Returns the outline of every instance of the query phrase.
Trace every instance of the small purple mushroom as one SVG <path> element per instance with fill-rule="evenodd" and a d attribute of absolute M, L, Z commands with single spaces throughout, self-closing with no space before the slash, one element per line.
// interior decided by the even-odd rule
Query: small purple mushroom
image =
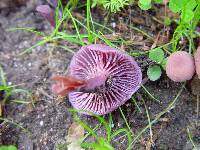
<path fill-rule="evenodd" d="M 40 5 L 36 7 L 36 11 L 40 13 L 41 15 L 42 16 L 46 19 L 48 20 L 52 27 L 53 26 L 54 28 L 55 24 L 55 13 L 53 9 L 48 5 Z"/>
<path fill-rule="evenodd" d="M 50 23 L 52 27 L 55 27 L 56 24 L 55 19 L 55 10 L 58 5 L 58 0 L 47 0 L 48 4 L 44 5 L 39 5 L 36 7 L 36 11 L 42 16 Z M 60 9 L 58 12 L 58 17 L 61 18 L 62 18 L 62 13 Z"/>
<path fill-rule="evenodd" d="M 123 52 L 102 44 L 95 44 L 91 45 L 83 46 L 74 56 L 70 64 L 69 69 L 68 75 L 62 77 L 57 75 L 52 78 L 57 82 L 52 87 L 52 91 L 56 94 L 63 96 L 63 90 L 68 96 L 71 103 L 76 109 L 88 111 L 98 115 L 103 115 L 108 113 L 114 110 L 126 102 L 139 88 L 142 80 L 142 76 L 141 69 L 132 57 Z M 65 78 L 66 82 L 63 80 L 58 80 L 54 78 Z M 70 79 L 71 84 L 68 83 Z M 72 82 L 76 79 L 76 82 Z M 72 86 L 73 83 L 76 86 Z"/>

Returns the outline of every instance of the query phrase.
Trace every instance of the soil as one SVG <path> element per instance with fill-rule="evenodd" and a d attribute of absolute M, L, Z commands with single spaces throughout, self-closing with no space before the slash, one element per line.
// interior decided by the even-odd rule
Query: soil
<path fill-rule="evenodd" d="M 34 48 L 29 54 L 19 55 L 19 53 L 35 44 L 41 38 L 34 34 L 20 30 L 13 32 L 6 31 L 10 28 L 15 27 L 30 27 L 47 33 L 52 30 L 51 26 L 41 17 L 34 12 L 36 5 L 43 3 L 42 1 L 32 0 L 12 11 L 11 9 L 8 14 L 0 10 L 0 63 L 6 73 L 8 84 L 20 85 L 20 88 L 28 89 L 33 95 L 35 103 L 35 108 L 30 104 L 20 104 L 12 103 L 11 99 L 26 98 L 20 95 L 12 96 L 6 105 L 3 114 L 3 118 L 11 119 L 30 131 L 30 135 L 14 125 L 9 123 L 1 124 L 0 129 L 0 144 L 5 145 L 12 144 L 17 145 L 19 150 L 55 150 L 58 144 L 62 144 L 66 143 L 66 137 L 69 127 L 73 121 L 73 116 L 68 110 L 71 106 L 67 99 L 58 101 L 53 95 L 50 88 L 51 83 L 50 78 L 52 74 L 59 73 L 61 74 L 65 72 L 73 54 L 61 49 L 55 47 L 52 43 L 48 43 L 39 47 Z M 178 99 L 175 106 L 168 112 L 163 115 L 152 127 L 154 144 L 149 147 L 149 130 L 147 130 L 134 146 L 134 149 L 141 150 L 145 149 L 160 150 L 192 150 L 192 145 L 188 137 L 187 128 L 189 128 L 195 143 L 200 144 L 200 118 L 197 118 L 196 96 L 192 95 L 189 90 L 185 88 Z M 122 108 L 133 132 L 136 134 L 148 124 L 148 120 L 141 97 L 143 98 L 150 114 L 151 121 L 159 113 L 165 109 L 175 97 L 180 89 L 182 84 L 171 82 L 164 73 L 159 81 L 153 82 L 147 81 L 145 87 L 157 98 L 161 100 L 161 104 L 154 101 L 141 88 L 135 96 L 141 111 L 140 113 L 130 99 Z M 111 16 L 110 25 L 116 24 L 115 30 L 121 37 L 128 38 L 132 35 L 129 47 L 122 46 L 122 49 L 147 49 L 152 45 L 153 41 L 148 39 L 141 34 L 134 30 L 130 30 L 126 25 L 131 19 L 132 25 L 144 30 L 149 34 L 155 38 L 162 27 L 158 22 L 151 18 L 152 15 L 158 16 L 164 8 L 156 9 L 158 11 L 153 11 L 143 12 L 134 6 L 129 8 L 131 16 L 127 15 L 127 11 L 122 11 L 121 13 Z M 120 114 L 120 110 L 115 110 L 112 114 L 114 122 L 114 128 L 124 127 L 126 126 Z M 126 150 L 127 139 L 124 137 L 113 140 L 112 144 L 118 150 Z M 136 59 L 142 68 L 145 79 L 147 66 L 152 63 L 145 57 L 141 56 Z M 94 20 L 101 23 L 103 16 L 98 10 L 92 10 L 94 15 Z M 98 123 L 93 117 L 81 116 L 87 120 L 89 125 L 94 127 Z M 79 50 L 80 46 L 70 44 L 66 42 L 65 44 L 75 51 Z M 79 12 L 76 14 L 83 15 L 85 11 Z M 169 33 L 174 29 L 168 28 Z"/>

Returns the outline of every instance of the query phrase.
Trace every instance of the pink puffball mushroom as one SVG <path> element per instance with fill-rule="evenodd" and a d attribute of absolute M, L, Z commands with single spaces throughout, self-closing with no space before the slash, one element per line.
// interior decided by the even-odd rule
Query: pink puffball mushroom
<path fill-rule="evenodd" d="M 184 51 L 179 51 L 170 55 L 168 58 L 166 66 L 166 72 L 168 77 L 172 80 L 176 82 L 182 82 L 188 80 L 190 80 L 193 76 L 195 71 L 195 67 L 193 57 L 188 53 Z"/>
<path fill-rule="evenodd" d="M 194 55 L 195 65 L 196 69 L 196 73 L 197 73 L 199 80 L 200 78 L 200 46 L 198 46 L 197 50 Z"/>

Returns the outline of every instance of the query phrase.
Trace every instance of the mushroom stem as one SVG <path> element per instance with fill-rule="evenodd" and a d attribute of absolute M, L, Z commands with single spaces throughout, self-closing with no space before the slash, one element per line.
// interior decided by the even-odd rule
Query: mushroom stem
<path fill-rule="evenodd" d="M 54 75 L 51 79 L 55 81 L 56 81 L 56 83 L 52 85 L 52 89 L 53 93 L 57 94 L 55 95 L 66 96 L 69 92 L 78 90 L 79 89 L 84 86 L 85 86 L 85 81 L 83 80 L 76 79 L 70 76 L 66 76 Z"/>

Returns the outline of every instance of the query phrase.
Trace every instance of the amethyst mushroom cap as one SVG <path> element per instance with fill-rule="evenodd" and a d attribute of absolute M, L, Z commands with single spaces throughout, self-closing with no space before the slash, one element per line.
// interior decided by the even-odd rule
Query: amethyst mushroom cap
<path fill-rule="evenodd" d="M 91 45 L 83 46 L 73 57 L 71 62 L 69 66 L 68 76 L 72 77 L 76 79 L 81 83 L 82 80 L 81 86 L 75 90 L 68 91 L 69 100 L 74 107 L 79 110 L 84 110 L 99 115 L 103 115 L 108 113 L 114 110 L 125 103 L 139 88 L 141 84 L 142 78 L 142 73 L 140 68 L 134 59 L 126 53 L 102 44 L 93 44 Z"/>

